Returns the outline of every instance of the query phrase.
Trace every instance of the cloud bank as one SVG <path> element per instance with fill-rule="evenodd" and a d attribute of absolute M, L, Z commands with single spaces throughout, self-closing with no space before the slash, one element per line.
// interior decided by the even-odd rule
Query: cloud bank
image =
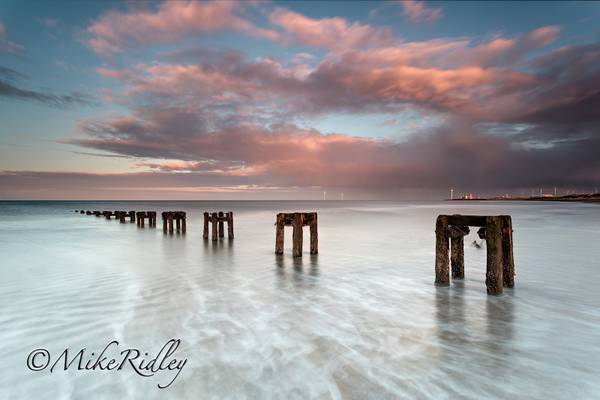
<path fill-rule="evenodd" d="M 339 17 L 315 19 L 285 8 L 233 2 L 166 2 L 153 9 L 139 8 L 110 12 L 94 20 L 88 28 L 90 49 L 106 58 L 131 46 L 178 42 L 184 38 L 224 30 L 261 39 L 278 46 L 307 48 L 315 53 L 300 52 L 291 61 L 265 56 L 250 59 L 239 51 L 192 48 L 157 54 L 152 63 L 136 63 L 120 67 L 100 66 L 95 72 L 118 90 L 104 90 L 105 98 L 128 112 L 88 117 L 76 123 L 80 136 L 63 143 L 134 159 L 148 172 L 110 176 L 86 174 L 85 181 L 100 187 L 154 187 L 220 189 L 344 188 L 364 193 L 397 194 L 406 188 L 445 193 L 450 186 L 490 192 L 497 190 L 517 191 L 539 186 L 592 187 L 600 181 L 600 54 L 600 46 L 596 43 L 556 47 L 562 29 L 557 26 L 542 26 L 518 36 L 496 35 L 484 41 L 467 38 L 441 38 L 425 41 L 404 41 L 387 28 L 349 21 Z M 417 129 L 402 139 L 374 138 L 371 132 L 352 137 L 344 132 L 325 133 L 310 127 L 310 121 L 324 116 L 385 115 L 394 120 L 408 110 L 439 122 L 436 126 Z M 426 7 L 421 1 L 401 1 L 405 15 L 413 22 L 432 22 L 442 17 L 442 9 Z M 0 183 L 15 189 L 36 172 L 6 171 L 0 175 Z M 39 179 L 59 187 L 74 176 L 50 172 Z M 37 99 L 34 94 L 12 87 L 0 86 L 1 95 Z M 256 12 L 264 19 L 258 24 Z"/>

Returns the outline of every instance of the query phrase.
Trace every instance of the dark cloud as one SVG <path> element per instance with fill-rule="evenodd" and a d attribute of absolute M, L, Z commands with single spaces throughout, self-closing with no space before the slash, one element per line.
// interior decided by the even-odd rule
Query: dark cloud
<path fill-rule="evenodd" d="M 168 120 L 164 120 L 165 127 L 152 121 L 155 130 L 145 133 L 143 140 L 138 140 L 117 120 L 113 126 L 109 123 L 101 138 L 76 140 L 72 144 L 145 158 L 173 159 L 182 161 L 151 162 L 143 165 L 162 171 L 210 171 L 227 177 L 242 176 L 251 181 L 274 185 L 340 187 L 380 190 L 392 187 L 433 189 L 451 186 L 485 189 L 500 188 L 514 190 L 520 188 L 541 185 L 591 185 L 600 180 L 600 141 L 597 136 L 586 137 L 536 146 L 520 137 L 521 143 L 516 143 L 513 137 L 490 134 L 466 120 L 450 118 L 439 128 L 427 133 L 417 134 L 400 143 L 389 141 L 349 137 L 344 135 L 325 135 L 313 130 L 300 129 L 292 125 L 278 125 L 268 129 L 258 126 L 247 126 L 212 132 L 187 130 L 187 134 L 170 141 Z M 147 136 L 155 136 L 155 140 L 147 140 Z"/>
<path fill-rule="evenodd" d="M 65 107 L 77 105 L 96 105 L 94 99 L 87 95 L 80 93 L 59 94 L 46 90 L 43 91 L 24 88 L 20 86 L 22 82 L 28 79 L 27 76 L 12 69 L 0 66 L 0 97 L 4 97 L 10 99 L 39 102 L 52 107 Z"/>

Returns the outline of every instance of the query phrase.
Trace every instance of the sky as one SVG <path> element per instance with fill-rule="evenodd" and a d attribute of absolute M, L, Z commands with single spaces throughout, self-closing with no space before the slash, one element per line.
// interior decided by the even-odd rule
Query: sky
<path fill-rule="evenodd" d="M 0 199 L 240 199 L 438 199 L 470 192 L 481 195 L 527 195 L 540 192 L 596 191 L 600 185 L 600 2 L 432 2 L 417 1 L 355 2 L 226 1 L 204 2 L 0 1 Z"/>

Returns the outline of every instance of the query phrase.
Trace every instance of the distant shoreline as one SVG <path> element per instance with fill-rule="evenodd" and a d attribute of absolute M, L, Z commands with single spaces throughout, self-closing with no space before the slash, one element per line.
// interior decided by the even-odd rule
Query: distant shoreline
<path fill-rule="evenodd" d="M 600 193 L 595 194 L 574 194 L 559 196 L 542 196 L 520 197 L 508 197 L 504 196 L 500 197 L 478 198 L 468 198 L 446 199 L 449 201 L 531 201 L 554 202 L 589 202 L 593 203 L 600 202 Z"/>

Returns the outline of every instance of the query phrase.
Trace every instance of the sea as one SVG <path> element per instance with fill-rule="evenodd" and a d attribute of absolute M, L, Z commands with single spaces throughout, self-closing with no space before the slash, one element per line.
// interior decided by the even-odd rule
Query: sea
<path fill-rule="evenodd" d="M 0 398 L 7 399 L 184 399 L 596 399 L 600 397 L 600 204 L 531 202 L 304 201 L 2 201 L 0 209 Z M 512 215 L 514 233 L 515 287 L 498 296 L 487 296 L 485 282 L 486 251 L 475 231 L 465 238 L 465 279 L 452 281 L 448 288 L 434 285 L 435 221 L 438 214 Z M 274 255 L 276 213 L 318 211 L 319 255 L 309 255 L 309 228 L 304 231 L 304 252 L 302 258 L 292 258 L 291 228 L 286 228 L 284 255 Z M 233 211 L 235 239 L 202 240 L 204 211 Z M 79 210 L 158 211 L 156 228 L 75 213 Z M 187 233 L 163 234 L 160 211 L 187 211 Z M 127 359 L 120 368 L 107 368 L 107 362 L 133 349 L 141 353 L 135 362 Z M 132 366 L 146 358 L 146 369 Z"/>

